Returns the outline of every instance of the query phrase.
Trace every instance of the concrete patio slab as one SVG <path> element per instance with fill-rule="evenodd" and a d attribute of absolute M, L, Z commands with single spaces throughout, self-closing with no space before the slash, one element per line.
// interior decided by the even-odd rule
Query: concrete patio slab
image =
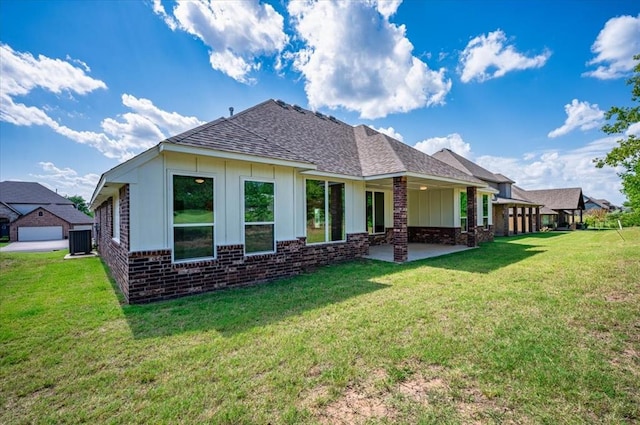
<path fill-rule="evenodd" d="M 4 247 L 0 248 L 0 252 L 43 252 L 64 250 L 69 248 L 69 241 L 65 239 L 61 240 L 40 241 L 20 242 L 13 242 Z"/>
<path fill-rule="evenodd" d="M 475 249 L 462 245 L 449 245 L 431 244 L 409 243 L 408 248 L 408 261 L 413 261 L 440 256 L 453 253 L 465 251 L 471 249 Z M 393 262 L 393 245 L 378 245 L 369 247 L 369 255 L 362 257 L 364 258 L 382 261 Z"/>

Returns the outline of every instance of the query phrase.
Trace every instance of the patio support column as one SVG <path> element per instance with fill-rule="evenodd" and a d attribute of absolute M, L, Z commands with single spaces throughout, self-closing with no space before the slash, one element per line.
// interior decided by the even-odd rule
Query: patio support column
<path fill-rule="evenodd" d="M 528 211 L 528 219 L 529 233 L 531 233 L 534 231 L 533 228 L 533 215 L 532 217 L 533 212 L 533 208 L 529 206 Z"/>
<path fill-rule="evenodd" d="M 518 208 L 519 207 L 515 206 L 513 208 L 513 223 L 514 229 L 513 234 L 516 235 L 519 233 L 518 228 Z"/>
<path fill-rule="evenodd" d="M 467 223 L 468 227 L 467 240 L 467 246 L 472 247 L 478 246 L 477 245 L 476 229 L 477 225 L 477 187 L 467 187 Z"/>
<path fill-rule="evenodd" d="M 521 209 L 522 217 L 521 215 L 522 233 L 526 233 L 526 207 L 522 206 Z"/>
<path fill-rule="evenodd" d="M 541 220 L 540 211 L 540 207 L 536 207 L 536 231 L 540 231 L 541 229 Z"/>
<path fill-rule="evenodd" d="M 503 216 L 503 236 L 508 236 L 510 235 L 509 214 L 510 207 L 507 205 L 505 205 L 502 212 Z"/>
<path fill-rule="evenodd" d="M 408 240 L 407 217 L 407 176 L 393 177 L 393 240 L 394 262 L 406 262 L 408 258 Z"/>

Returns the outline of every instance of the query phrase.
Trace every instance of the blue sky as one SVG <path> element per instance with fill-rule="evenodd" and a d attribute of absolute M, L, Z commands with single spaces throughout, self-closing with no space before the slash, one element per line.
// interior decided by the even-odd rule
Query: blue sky
<path fill-rule="evenodd" d="M 617 140 L 601 133 L 604 112 L 612 106 L 630 105 L 630 87 L 625 84 L 633 66 L 632 55 L 640 52 L 640 4 L 636 1 L 482 2 L 460 1 L 324 1 L 318 2 L 200 1 L 182 2 L 166 1 L 5 1 L 0 3 L 0 180 L 38 181 L 65 195 L 79 194 L 89 199 L 100 174 L 169 136 L 227 114 L 231 105 L 237 112 L 272 97 L 335 116 L 353 125 L 364 123 L 430 154 L 446 146 L 495 172 L 503 173 L 526 189 L 581 186 L 586 194 L 621 204 L 620 182 L 613 169 L 597 170 L 590 160 L 605 154 Z"/>

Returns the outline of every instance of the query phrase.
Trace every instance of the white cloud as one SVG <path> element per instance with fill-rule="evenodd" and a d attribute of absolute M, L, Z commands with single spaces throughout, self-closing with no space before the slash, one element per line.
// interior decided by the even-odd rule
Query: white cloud
<path fill-rule="evenodd" d="M 444 68 L 433 70 L 412 54 L 413 46 L 407 38 L 404 25 L 396 25 L 389 22 L 388 15 L 400 4 L 378 2 L 375 7 L 371 1 L 338 0 L 315 2 L 289 2 L 288 7 L 293 27 L 306 47 L 287 56 L 293 59 L 293 67 L 304 75 L 306 92 L 311 108 L 315 109 L 325 106 L 333 109 L 341 107 L 358 112 L 362 118 L 376 118 L 383 117 L 390 113 L 407 112 L 420 107 L 442 104 L 451 87 L 451 80 L 446 78 Z"/>
<path fill-rule="evenodd" d="M 471 158 L 471 148 L 470 144 L 464 141 L 459 133 L 454 133 L 443 137 L 435 137 L 423 140 L 415 144 L 414 147 L 419 150 L 430 155 L 442 149 L 446 148 L 466 158 Z"/>
<path fill-rule="evenodd" d="M 288 43 L 288 37 L 284 31 L 284 19 L 270 4 L 261 4 L 258 0 L 244 1 L 228 1 L 198 0 L 178 1 L 170 15 L 159 0 L 154 0 L 153 9 L 172 30 L 180 29 L 198 38 L 211 48 L 210 55 L 210 63 L 213 69 L 219 70 L 239 82 L 248 83 L 255 81 L 248 76 L 251 72 L 260 68 L 259 57 L 265 55 L 278 55 Z"/>
<path fill-rule="evenodd" d="M 604 111 L 600 110 L 597 104 L 591 104 L 585 101 L 581 102 L 574 98 L 571 103 L 564 106 L 567 117 L 564 124 L 560 127 L 555 129 L 548 133 L 548 137 L 553 138 L 567 134 L 573 130 L 578 128 L 584 131 L 596 128 L 602 125 L 604 118 Z"/>
<path fill-rule="evenodd" d="M 169 112 L 159 109 L 148 99 L 137 98 L 128 94 L 122 95 L 123 105 L 134 111 L 125 113 L 118 118 L 105 118 L 101 124 L 103 132 L 85 131 L 78 131 L 60 123 L 47 114 L 45 107 L 31 106 L 14 100 L 19 96 L 25 97 L 34 89 L 40 89 L 55 93 L 72 92 L 83 95 L 100 88 L 107 88 L 105 83 L 87 76 L 84 71 L 68 62 L 58 59 L 51 59 L 40 55 L 37 59 L 30 53 L 15 52 L 9 45 L 0 44 L 0 77 L 2 90 L 0 94 L 0 120 L 19 126 L 47 126 L 57 133 L 78 143 L 88 145 L 98 150 L 106 156 L 124 161 L 142 150 L 150 147 L 167 137 L 196 126 L 203 123 L 195 117 L 186 117 L 174 112 Z M 79 65 L 88 70 L 88 66 L 83 62 Z"/>
<path fill-rule="evenodd" d="M 581 74 L 584 76 L 589 76 L 601 79 L 613 79 L 626 76 L 638 62 L 633 60 L 633 56 L 640 53 L 640 13 L 635 17 L 626 15 L 609 19 L 591 47 L 591 50 L 596 56 L 586 64 L 589 65 L 598 65 L 597 69 Z"/>
<path fill-rule="evenodd" d="M 462 82 L 467 83 L 473 80 L 481 82 L 491 79 L 504 76 L 507 72 L 532 68 L 539 68 L 543 66 L 552 54 L 547 48 L 542 54 L 530 57 L 516 51 L 514 45 L 509 44 L 505 34 L 501 29 L 484 35 L 477 36 L 470 41 L 460 55 L 459 70 Z"/>
<path fill-rule="evenodd" d="M 404 137 L 392 127 L 391 126 L 387 128 L 380 127 L 382 128 L 379 128 L 371 127 L 375 130 L 379 132 L 395 139 L 402 142 L 404 141 Z"/>
<path fill-rule="evenodd" d="M 29 174 L 33 177 L 52 190 L 56 190 L 61 196 L 69 196 L 80 195 L 87 201 L 91 199 L 92 193 L 98 182 L 100 177 L 98 174 L 91 174 L 80 175 L 74 170 L 67 167 L 63 168 L 59 168 L 54 164 L 50 162 L 39 162 L 39 166 L 44 170 L 44 174 Z"/>
<path fill-rule="evenodd" d="M 66 61 L 59 59 L 53 59 L 40 55 L 36 58 L 29 52 L 16 52 L 10 46 L 0 43 L 0 78 L 3 82 L 0 86 L 0 95 L 12 97 L 26 95 L 37 87 L 59 95 L 62 91 L 74 92 L 81 95 L 86 94 L 97 89 L 106 89 L 107 85 L 103 81 L 92 78 L 86 74 L 84 70 L 77 67 Z"/>
<path fill-rule="evenodd" d="M 620 206 L 624 200 L 624 196 L 620 193 L 621 182 L 614 169 L 606 167 L 602 169 L 596 168 L 593 162 L 593 158 L 604 157 L 616 144 L 616 137 L 608 137 L 593 141 L 581 148 L 570 150 L 555 150 L 525 154 L 522 158 L 504 157 L 486 155 L 478 157 L 474 162 L 495 173 L 500 173 L 516 181 L 517 185 L 525 189 L 535 189 L 581 187 L 584 194 L 598 198 L 604 198 Z"/>

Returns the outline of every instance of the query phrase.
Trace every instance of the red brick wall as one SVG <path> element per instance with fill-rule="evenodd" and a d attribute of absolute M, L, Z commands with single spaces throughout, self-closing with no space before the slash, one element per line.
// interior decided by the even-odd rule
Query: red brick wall
<path fill-rule="evenodd" d="M 394 262 L 405 262 L 408 257 L 408 240 L 407 217 L 407 176 L 393 177 L 393 209 L 394 231 L 393 241 L 394 249 Z"/>
<path fill-rule="evenodd" d="M 12 223 L 10 229 L 10 241 L 18 241 L 18 227 L 33 227 L 56 226 L 62 226 L 62 230 L 63 238 L 68 239 L 68 232 L 70 227 L 69 223 L 42 208 L 36 208 L 35 210 L 19 218 Z M 42 216 L 38 215 L 42 211 Z"/>
<path fill-rule="evenodd" d="M 306 245 L 305 238 L 287 241 L 278 241 L 276 253 L 250 256 L 245 256 L 243 244 L 234 245 L 216 246 L 217 258 L 213 260 L 172 264 L 170 250 L 131 252 L 128 257 L 128 288 L 122 290 L 130 304 L 144 303 L 226 288 L 245 286 L 269 281 L 279 278 L 295 275 L 318 266 L 336 263 L 360 257 L 368 253 L 368 234 L 347 234 L 347 241 L 325 244 Z"/>

